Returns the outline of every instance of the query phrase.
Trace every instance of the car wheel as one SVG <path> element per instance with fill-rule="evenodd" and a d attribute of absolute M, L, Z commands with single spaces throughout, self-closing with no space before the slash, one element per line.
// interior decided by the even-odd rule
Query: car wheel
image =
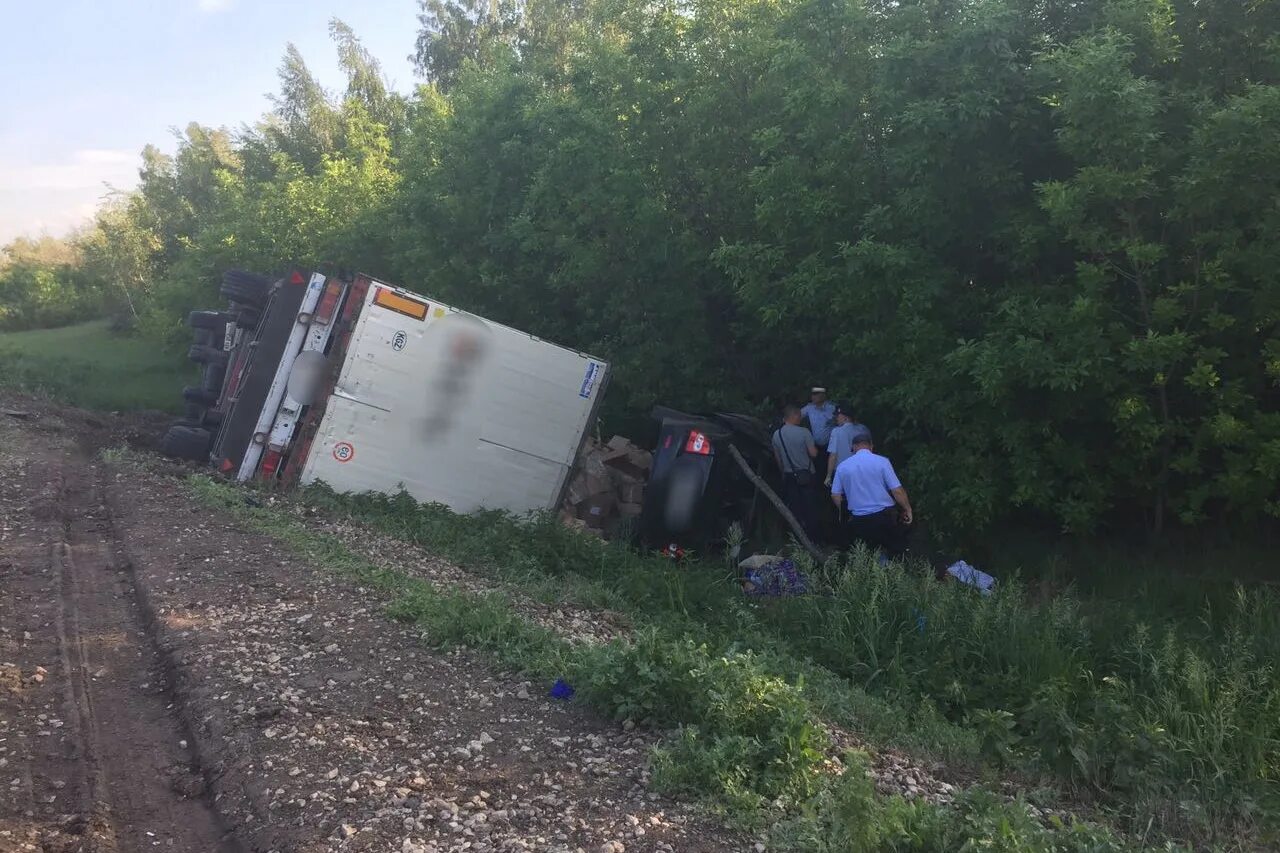
<path fill-rule="evenodd" d="M 228 354 L 223 350 L 204 344 L 194 344 L 189 348 L 188 355 L 189 359 L 199 363 L 225 365 L 228 359 Z"/>
<path fill-rule="evenodd" d="M 213 434 L 207 429 L 188 425 L 182 421 L 172 424 L 161 441 L 161 452 L 171 457 L 196 461 L 207 461 Z"/>
<path fill-rule="evenodd" d="M 263 307 L 267 300 L 272 280 L 262 276 L 242 270 L 228 270 L 224 275 L 220 291 L 223 297 L 232 302 L 246 307 L 259 308 Z"/>

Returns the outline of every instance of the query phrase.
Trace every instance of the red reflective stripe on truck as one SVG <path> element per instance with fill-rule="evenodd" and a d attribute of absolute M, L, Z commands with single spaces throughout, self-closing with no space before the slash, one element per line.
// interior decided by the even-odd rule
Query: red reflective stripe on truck
<path fill-rule="evenodd" d="M 274 479 L 280 464 L 283 455 L 281 451 L 277 450 L 269 450 L 265 455 L 260 467 L 260 474 L 262 479 L 267 480 Z"/>
<path fill-rule="evenodd" d="M 343 286 L 341 281 L 336 279 L 330 279 L 326 284 L 313 318 L 314 323 L 320 325 L 328 325 L 333 318 Z"/>

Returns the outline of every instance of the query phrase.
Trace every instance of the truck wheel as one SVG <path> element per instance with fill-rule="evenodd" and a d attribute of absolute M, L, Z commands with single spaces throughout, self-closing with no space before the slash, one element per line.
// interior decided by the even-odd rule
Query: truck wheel
<path fill-rule="evenodd" d="M 193 339 L 196 344 L 207 346 L 214 346 L 216 342 L 215 336 L 213 331 L 208 329 L 199 328 L 194 330 Z"/>
<path fill-rule="evenodd" d="M 261 318 L 261 312 L 253 308 L 242 308 L 236 313 L 235 322 L 238 327 L 248 331 L 252 331 L 257 328 Z"/>
<path fill-rule="evenodd" d="M 226 365 L 211 363 L 206 366 L 202 380 L 202 389 L 212 394 L 216 397 L 220 397 L 226 374 Z"/>
<path fill-rule="evenodd" d="M 223 331 L 231 318 L 226 314 L 215 311 L 191 311 L 187 319 L 187 325 L 194 329 L 204 329 L 219 333 Z"/>
<path fill-rule="evenodd" d="M 161 442 L 161 450 L 164 454 L 175 458 L 206 462 L 212 439 L 212 433 L 206 429 L 176 423 L 169 428 Z"/>
<path fill-rule="evenodd" d="M 229 270 L 224 274 L 220 293 L 229 301 L 245 306 L 260 308 L 266 303 L 271 283 L 269 278 L 241 270 Z"/>
<path fill-rule="evenodd" d="M 208 345 L 198 344 L 194 344 L 189 348 L 188 355 L 190 360 L 201 363 L 211 364 L 225 365 L 228 359 L 228 355 L 225 351 Z"/>
<path fill-rule="evenodd" d="M 219 395 L 215 392 L 207 390 L 202 387 L 187 386 L 182 390 L 182 395 L 185 400 L 202 408 L 210 408 L 217 404 Z"/>
<path fill-rule="evenodd" d="M 215 428 L 221 425 L 224 416 L 224 412 L 214 409 L 208 409 L 204 414 L 202 421 L 204 425 L 211 428 Z"/>

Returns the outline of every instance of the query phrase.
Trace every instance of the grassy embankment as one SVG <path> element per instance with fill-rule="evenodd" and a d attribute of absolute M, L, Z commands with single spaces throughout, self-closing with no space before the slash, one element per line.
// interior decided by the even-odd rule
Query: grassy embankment
<path fill-rule="evenodd" d="M 110 332 L 107 321 L 102 320 L 62 328 L 0 333 L 0 387 L 41 394 L 74 405 L 97 410 L 116 411 L 142 410 L 181 411 L 181 389 L 195 380 L 196 370 L 189 362 L 147 339 Z"/>
<path fill-rule="evenodd" d="M 362 520 L 379 530 L 544 594 L 549 601 L 568 600 L 620 609 L 657 636 L 703 649 L 715 660 L 752 651 L 751 663 L 763 676 L 788 682 L 814 715 L 861 731 L 871 743 L 895 745 L 969 766 L 981 775 L 1013 774 L 1023 780 L 1045 777 L 1054 787 L 1093 802 L 1139 838 L 1166 834 L 1235 848 L 1274 838 L 1280 776 L 1280 604 L 1270 587 L 1234 588 L 1206 597 L 1194 620 L 1132 597 L 1082 599 L 1069 590 L 1042 600 L 1008 577 L 990 599 L 897 570 L 885 572 L 864 558 L 813 570 L 818 593 L 786 601 L 746 601 L 724 566 L 709 562 L 675 569 L 664 559 L 597 544 L 548 521 L 527 524 L 495 514 L 464 518 L 402 497 L 342 496 L 311 489 L 304 497 L 314 505 Z M 733 794 L 759 772 L 720 755 L 687 786 Z M 626 671 L 615 681 L 619 687 L 646 674 Z M 797 740 L 785 748 L 803 752 L 807 744 Z"/>
<path fill-rule="evenodd" d="M 635 634 L 602 646 L 571 642 L 517 614 L 504 592 L 479 595 L 440 588 L 391 568 L 371 564 L 336 537 L 318 533 L 300 522 L 288 504 L 247 502 L 240 489 L 198 475 L 188 481 L 194 496 L 234 516 L 243 527 L 274 536 L 311 564 L 343 574 L 385 595 L 391 616 L 420 625 L 432 643 L 466 645 L 546 682 L 563 677 L 577 689 L 575 698 L 603 714 L 676 731 L 654 754 L 654 783 L 659 789 L 699 797 L 756 831 L 769 831 L 771 847 L 813 853 L 858 853 L 883 850 L 941 853 L 964 849 L 1094 853 L 1132 849 L 1132 844 L 1105 827 L 1076 821 L 1040 823 L 1022 806 L 976 785 L 960 794 L 953 806 L 941 806 L 878 794 L 862 771 L 866 760 L 860 752 L 847 753 L 842 776 L 823 771 L 826 738 L 819 723 L 826 717 L 865 718 L 875 730 L 925 749 L 932 738 L 940 738 L 957 757 L 972 753 L 976 741 L 930 712 L 916 718 L 924 734 L 907 732 L 913 721 L 889 703 L 868 695 L 784 649 L 773 650 L 756 635 L 727 645 L 673 599 L 665 617 L 648 619 L 642 607 L 630 609 L 638 624 Z M 683 571 L 652 563 L 657 574 L 647 584 L 627 570 L 628 553 L 548 523 L 536 527 L 510 526 L 499 517 L 465 518 L 426 510 L 453 530 L 436 529 L 442 550 L 463 559 L 462 542 L 492 532 L 510 554 L 523 553 L 524 559 L 491 566 L 521 594 L 557 595 L 555 579 L 545 576 L 544 548 L 568 546 L 567 572 L 585 566 L 574 559 L 584 557 L 603 572 L 621 569 L 635 589 L 652 588 L 656 600 L 676 593 Z M 560 592 L 582 602 L 602 596 L 621 607 L 637 599 L 615 594 L 592 573 L 567 580 Z M 394 502 L 408 518 L 420 511 L 410 502 Z M 310 496 L 334 508 L 320 491 Z M 863 570 L 874 570 L 873 561 L 862 560 Z M 519 540 L 533 544 L 527 552 L 518 547 Z"/>

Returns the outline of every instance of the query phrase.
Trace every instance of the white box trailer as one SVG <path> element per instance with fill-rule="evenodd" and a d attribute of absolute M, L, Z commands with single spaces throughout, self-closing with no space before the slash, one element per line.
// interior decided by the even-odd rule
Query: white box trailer
<path fill-rule="evenodd" d="M 363 275 L 346 279 L 299 271 L 264 287 L 265 297 L 245 321 L 236 322 L 246 307 L 239 301 L 225 317 L 225 370 L 217 401 L 207 408 L 205 419 L 217 421 L 216 436 L 208 425 L 179 424 L 170 429 L 207 429 L 206 451 L 215 465 L 242 480 L 270 480 L 288 485 L 322 482 L 340 492 L 407 492 L 419 501 L 441 503 L 461 513 L 489 507 L 518 513 L 555 508 L 560 502 L 582 443 L 594 420 L 610 374 L 607 362 Z"/>

